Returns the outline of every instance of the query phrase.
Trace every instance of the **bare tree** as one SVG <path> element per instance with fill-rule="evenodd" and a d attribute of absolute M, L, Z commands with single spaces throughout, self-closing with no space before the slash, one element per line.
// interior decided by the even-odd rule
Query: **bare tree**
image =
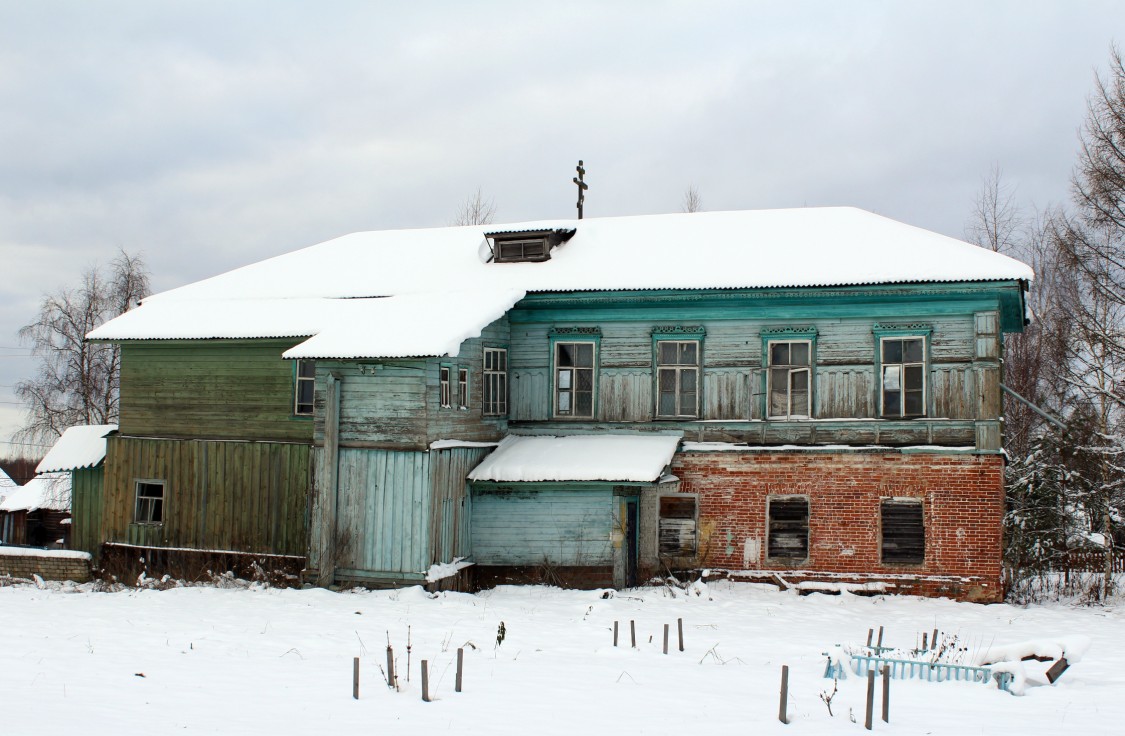
<path fill-rule="evenodd" d="M 74 425 L 113 423 L 118 417 L 120 350 L 116 345 L 88 343 L 84 336 L 103 323 L 135 306 L 149 292 L 149 274 L 141 257 L 121 251 L 106 271 L 95 265 L 82 274 L 81 285 L 44 295 L 37 318 L 19 330 L 20 340 L 32 348 L 32 353 L 38 360 L 37 375 L 17 383 L 15 392 L 28 409 L 28 422 L 15 436 L 16 441 L 50 443 L 67 428 Z"/>
<path fill-rule="evenodd" d="M 698 189 L 693 185 L 689 185 L 683 196 L 681 207 L 681 211 L 685 213 L 690 213 L 699 212 L 703 210 L 702 198 Z"/>
<path fill-rule="evenodd" d="M 987 174 L 983 177 L 981 187 L 974 201 L 972 214 L 965 232 L 966 240 L 980 246 L 997 252 L 1010 253 L 1016 248 L 1019 242 L 1024 218 L 1014 196 L 1014 188 L 1003 181 L 1003 173 L 998 164 L 994 164 Z"/>
<path fill-rule="evenodd" d="M 469 195 L 461 204 L 455 217 L 453 224 L 457 226 L 490 224 L 495 216 L 496 208 L 494 200 L 485 198 L 479 186 L 473 194 Z"/>

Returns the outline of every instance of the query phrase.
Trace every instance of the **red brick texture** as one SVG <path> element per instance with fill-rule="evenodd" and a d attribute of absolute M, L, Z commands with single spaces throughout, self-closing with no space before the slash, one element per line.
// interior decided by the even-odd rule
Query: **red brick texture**
<path fill-rule="evenodd" d="M 736 571 L 777 571 L 785 581 L 824 580 L 859 582 L 886 581 L 894 592 L 947 596 L 964 600 L 997 601 L 1001 599 L 1002 516 L 1004 512 L 1003 459 L 996 455 L 916 454 L 890 450 L 873 452 L 690 452 L 677 454 L 672 470 L 682 481 L 681 492 L 699 495 L 700 566 Z M 880 561 L 880 510 L 881 498 L 921 498 L 925 530 L 925 556 L 923 564 L 887 564 Z M 809 557 L 794 564 L 766 559 L 767 501 L 771 495 L 806 495 L 809 500 Z"/>

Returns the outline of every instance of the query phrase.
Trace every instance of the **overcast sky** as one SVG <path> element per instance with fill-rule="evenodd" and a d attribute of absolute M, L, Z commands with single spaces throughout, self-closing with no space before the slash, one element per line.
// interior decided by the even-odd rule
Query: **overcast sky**
<path fill-rule="evenodd" d="M 850 204 L 960 238 L 983 175 L 996 164 L 1028 208 L 1065 201 L 1087 95 L 1125 23 L 1125 5 L 1117 2 L 539 2 L 7 2 L 0 2 L 0 439 L 20 422 L 12 386 L 35 369 L 15 332 L 34 317 L 41 294 L 75 282 L 85 267 L 110 261 L 118 248 L 144 253 L 158 291 L 356 230 L 449 225 L 464 198 L 478 187 L 496 203 L 497 222 L 574 216 L 574 164 L 582 157 L 588 171 L 587 217 L 678 211 L 687 186 L 697 186 L 707 210 Z"/>

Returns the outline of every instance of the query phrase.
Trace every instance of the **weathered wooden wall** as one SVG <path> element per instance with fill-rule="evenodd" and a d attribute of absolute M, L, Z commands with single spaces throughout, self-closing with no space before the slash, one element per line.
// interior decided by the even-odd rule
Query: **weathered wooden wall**
<path fill-rule="evenodd" d="M 72 471 L 72 493 L 71 497 L 72 515 L 70 545 L 72 549 L 88 552 L 97 556 L 100 549 L 102 524 L 104 477 L 104 467 L 100 465 L 93 468 L 86 468 Z"/>
<path fill-rule="evenodd" d="M 282 352 L 297 343 L 299 339 L 263 340 L 149 341 L 122 344 L 120 433 L 126 435 L 139 436 L 290 441 L 310 441 L 312 436 L 311 418 L 293 416 L 293 362 L 281 359 Z"/>
<path fill-rule="evenodd" d="M 306 512 L 309 484 L 309 445 L 295 443 L 148 439 L 117 435 L 108 438 L 105 466 L 105 490 L 99 540 L 144 545 L 296 555 L 306 554 Z M 135 524 L 135 480 L 165 480 L 163 524 Z"/>
<path fill-rule="evenodd" d="M 522 565 L 601 566 L 614 564 L 613 532 L 617 524 L 615 517 L 616 502 L 610 487 L 589 489 L 566 483 L 565 487 L 525 489 L 502 488 L 485 490 L 476 486 L 472 493 L 472 542 L 473 560 L 479 565 Z"/>
<path fill-rule="evenodd" d="M 490 448 L 451 448 L 431 451 L 432 497 L 431 526 L 430 535 L 432 543 L 431 563 L 451 562 L 455 557 L 468 558 L 472 553 L 471 498 L 467 491 L 466 480 L 468 473 L 490 452 Z"/>

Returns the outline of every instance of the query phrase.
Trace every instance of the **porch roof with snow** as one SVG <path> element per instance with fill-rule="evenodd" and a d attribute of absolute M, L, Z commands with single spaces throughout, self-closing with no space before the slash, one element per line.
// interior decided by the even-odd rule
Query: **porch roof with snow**
<path fill-rule="evenodd" d="M 40 474 L 74 470 L 95 467 L 104 460 L 106 452 L 106 436 L 118 429 L 118 424 L 74 426 L 66 429 L 37 467 L 36 472 Z"/>
<path fill-rule="evenodd" d="M 90 332 L 89 339 L 105 341 L 171 339 L 314 337 L 288 352 L 285 357 L 361 358 L 456 355 L 458 340 L 476 336 L 528 292 L 552 292 L 687 289 L 790 288 L 937 282 L 1031 281 L 1032 270 L 1016 259 L 852 207 L 815 208 L 655 215 L 354 233 L 146 298 L 141 306 Z M 553 249 L 549 260 L 536 263 L 494 263 L 489 235 L 501 232 L 575 230 L 573 237 Z M 373 324 L 391 325 L 377 334 L 363 334 Z"/>
<path fill-rule="evenodd" d="M 0 503 L 0 512 L 33 512 L 40 509 L 59 511 L 69 511 L 71 506 L 71 480 L 69 474 L 63 473 L 37 475 L 37 476 L 7 495 Z"/>
<path fill-rule="evenodd" d="M 588 481 L 653 483 L 659 480 L 675 453 L 682 435 L 625 435 L 597 434 L 570 436 L 523 436 L 509 435 L 502 440 L 496 450 L 482 461 L 468 476 L 471 481 L 514 482 Z"/>

